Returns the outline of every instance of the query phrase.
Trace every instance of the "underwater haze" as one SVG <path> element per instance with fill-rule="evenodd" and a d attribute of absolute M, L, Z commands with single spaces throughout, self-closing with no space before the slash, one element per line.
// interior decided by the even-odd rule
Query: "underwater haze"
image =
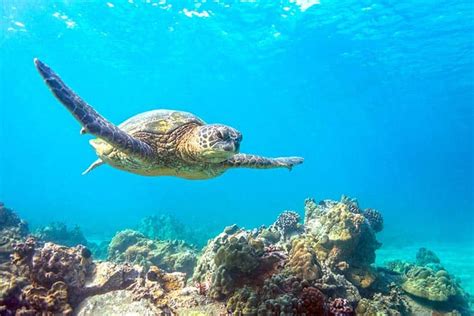
<path fill-rule="evenodd" d="M 361 206 L 376 208 L 384 215 L 385 228 L 379 239 L 384 243 L 380 253 L 390 257 L 390 250 L 427 246 L 440 251 L 440 258 L 460 276 L 466 289 L 473 293 L 474 211 L 474 113 L 474 6 L 471 0 L 361 1 L 346 0 L 234 1 L 89 1 L 3 0 L 1 5 L 0 98 L 0 201 L 13 208 L 34 227 L 57 221 L 79 226 L 89 238 L 108 239 L 118 230 L 136 225 L 146 215 L 171 213 L 185 224 L 217 231 L 233 223 L 249 228 L 270 224 L 282 210 L 293 210 L 303 214 L 304 198 L 337 199 L 344 194 L 358 199 Z M 48 90 L 32 63 L 36 56 L 57 71 L 68 85 L 106 118 L 117 124 L 138 113 L 154 109 L 173 109 L 191 112 L 209 123 L 223 123 L 243 132 L 241 152 L 273 156 L 302 156 L 306 160 L 290 172 L 284 169 L 233 169 L 212 180 L 189 180 L 167 177 L 143 177 L 102 165 L 86 176 L 80 175 L 97 157 L 88 142 L 91 136 L 79 134 L 80 126 Z"/>

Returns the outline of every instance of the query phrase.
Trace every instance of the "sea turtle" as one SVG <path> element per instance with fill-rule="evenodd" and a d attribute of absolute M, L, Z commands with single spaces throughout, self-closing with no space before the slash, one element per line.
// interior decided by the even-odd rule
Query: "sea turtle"
<path fill-rule="evenodd" d="M 83 174 L 87 173 L 105 163 L 122 170 L 146 176 L 173 176 L 190 179 L 206 179 L 215 177 L 220 175 L 230 168 L 242 167 L 263 169 L 284 167 L 290 169 L 295 165 L 302 163 L 303 159 L 299 157 L 267 158 L 255 155 L 239 154 L 240 143 L 242 139 L 241 133 L 234 128 L 220 124 L 207 124 L 202 120 L 191 113 L 173 110 L 155 110 L 139 114 L 130 118 L 118 126 L 111 123 L 103 117 L 69 88 L 53 70 L 39 60 L 34 59 L 35 66 L 54 95 L 66 107 L 82 126 L 81 134 L 89 133 L 99 138 L 89 141 L 99 157 Z"/>

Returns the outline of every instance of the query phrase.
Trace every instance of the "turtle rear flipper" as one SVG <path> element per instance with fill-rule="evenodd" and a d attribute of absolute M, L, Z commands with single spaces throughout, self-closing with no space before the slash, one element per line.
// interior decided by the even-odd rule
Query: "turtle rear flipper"
<path fill-rule="evenodd" d="M 246 154 L 237 154 L 232 157 L 224 162 L 225 167 L 235 168 L 239 167 L 248 168 L 266 169 L 277 168 L 286 168 L 290 170 L 296 165 L 303 163 L 304 159 L 300 157 L 287 157 L 271 158 L 254 155 Z"/>
<path fill-rule="evenodd" d="M 56 97 L 71 113 L 82 126 L 81 133 L 88 132 L 104 140 L 118 149 L 128 154 L 139 156 L 144 159 L 150 159 L 153 155 L 153 149 L 146 143 L 133 137 L 120 129 L 108 121 L 103 117 L 69 88 L 53 70 L 39 60 L 35 58 L 34 62 L 37 69 L 52 92 Z"/>

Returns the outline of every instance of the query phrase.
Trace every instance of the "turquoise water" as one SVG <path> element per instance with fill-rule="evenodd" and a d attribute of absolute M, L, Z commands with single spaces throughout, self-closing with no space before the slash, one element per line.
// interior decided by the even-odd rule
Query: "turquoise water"
<path fill-rule="evenodd" d="M 390 249 L 402 249 L 403 257 L 413 257 L 416 253 L 409 247 L 426 246 L 447 250 L 447 256 L 440 253 L 441 261 L 464 276 L 464 286 L 474 292 L 473 267 L 469 260 L 455 265 L 456 256 L 473 257 L 474 189 L 473 145 L 474 63 L 473 59 L 474 9 L 471 1 L 278 1 L 204 1 L 4 1 L 1 8 L 0 97 L 0 201 L 13 208 L 33 226 L 58 221 L 80 225 L 87 237 L 107 238 L 120 229 L 137 225 L 143 216 L 165 212 L 172 213 L 189 226 L 215 232 L 234 222 L 248 228 L 271 223 L 282 210 L 290 209 L 302 213 L 305 197 L 337 199 L 343 194 L 358 198 L 362 206 L 380 209 L 385 219 L 385 229 L 379 237 L 384 244 L 380 258 L 391 257 Z M 190 111 L 210 123 L 223 123 L 239 129 L 244 136 L 240 151 L 271 156 L 303 156 L 306 162 L 292 170 L 231 170 L 214 180 L 194 181 L 164 177 L 142 177 L 103 166 L 84 177 L 80 174 L 96 157 L 88 142 L 89 136 L 79 136 L 80 126 L 51 95 L 34 68 L 33 57 L 38 57 L 56 70 L 69 85 L 111 122 L 118 123 L 137 113 L 158 108 L 168 108 Z"/>

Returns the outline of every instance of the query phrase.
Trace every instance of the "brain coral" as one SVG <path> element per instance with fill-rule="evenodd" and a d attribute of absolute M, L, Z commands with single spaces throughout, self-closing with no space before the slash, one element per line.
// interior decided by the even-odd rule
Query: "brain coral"
<path fill-rule="evenodd" d="M 433 301 L 444 302 L 449 300 L 450 298 L 458 296 L 462 294 L 462 290 L 454 279 L 444 270 L 435 271 L 432 269 L 426 267 L 412 266 L 406 274 L 406 279 L 402 285 L 403 290 L 404 290 L 412 295 Z"/>
<path fill-rule="evenodd" d="M 302 279 L 309 280 L 313 280 L 317 279 L 321 277 L 321 268 L 317 260 L 316 254 L 305 237 L 294 239 L 288 262 L 286 266 L 287 271 L 291 274 Z"/>

